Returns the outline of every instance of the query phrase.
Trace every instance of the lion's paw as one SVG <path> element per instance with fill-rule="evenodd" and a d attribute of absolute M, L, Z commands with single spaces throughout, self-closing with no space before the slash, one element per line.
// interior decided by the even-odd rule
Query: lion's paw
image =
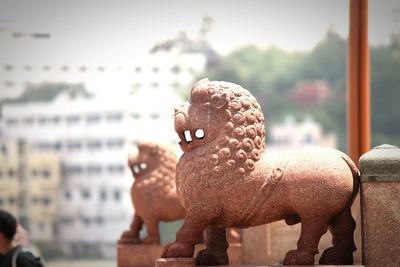
<path fill-rule="evenodd" d="M 229 259 L 227 254 L 225 251 L 224 255 L 218 255 L 214 254 L 211 250 L 207 249 L 206 249 L 199 251 L 196 257 L 196 266 L 212 266 L 229 265 Z"/>
<path fill-rule="evenodd" d="M 353 252 L 345 249 L 341 249 L 333 247 L 330 247 L 324 251 L 320 259 L 319 263 L 321 264 L 338 265 L 342 265 L 346 264 L 350 265 L 353 264 Z"/>
<path fill-rule="evenodd" d="M 163 252 L 161 257 L 164 258 L 182 258 L 193 257 L 194 249 L 194 245 L 185 243 L 178 243 L 174 242 L 176 243 L 171 243 L 166 245 Z"/>
<path fill-rule="evenodd" d="M 286 265 L 313 265 L 314 263 L 314 256 L 312 253 L 304 251 L 292 250 L 286 254 L 283 264 Z"/>
<path fill-rule="evenodd" d="M 135 234 L 130 230 L 126 230 L 128 231 L 124 231 L 120 238 L 118 242 L 120 244 L 141 244 L 142 242 L 142 240 Z"/>

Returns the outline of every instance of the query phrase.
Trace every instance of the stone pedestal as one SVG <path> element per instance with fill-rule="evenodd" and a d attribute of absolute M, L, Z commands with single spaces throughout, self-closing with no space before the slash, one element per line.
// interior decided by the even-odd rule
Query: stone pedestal
<path fill-rule="evenodd" d="M 120 267 L 155 267 L 155 261 L 159 258 L 163 251 L 164 246 L 160 245 L 146 245 L 124 244 L 117 244 L 117 266 Z"/>
<path fill-rule="evenodd" d="M 157 266 L 161 267 L 172 266 L 170 267 L 179 266 L 191 266 L 189 265 L 181 265 L 184 264 L 190 264 L 189 260 L 180 259 L 177 261 L 173 259 L 163 260 L 158 261 L 163 251 L 164 247 L 163 245 L 147 245 L 125 244 L 117 244 L 117 267 L 154 267 L 157 260 Z M 228 253 L 230 261 L 230 265 L 242 265 L 242 244 L 240 243 L 229 244 Z M 195 246 L 195 255 L 197 255 L 198 251 L 203 249 L 206 247 L 202 244 L 200 244 Z"/>
<path fill-rule="evenodd" d="M 365 154 L 360 158 L 361 182 L 361 207 L 363 226 L 362 234 L 363 240 L 363 264 L 369 267 L 380 266 L 400 266 L 400 148 L 388 145 L 382 145 Z"/>
<path fill-rule="evenodd" d="M 160 258 L 162 259 L 157 259 L 155 266 L 158 267 L 195 267 L 195 262 L 194 258 L 172 258 L 166 259 Z"/>

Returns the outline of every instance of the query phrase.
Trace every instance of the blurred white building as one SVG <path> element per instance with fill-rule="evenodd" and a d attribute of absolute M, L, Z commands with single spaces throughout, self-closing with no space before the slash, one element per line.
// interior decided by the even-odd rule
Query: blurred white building
<path fill-rule="evenodd" d="M 133 180 L 130 172 L 126 166 L 128 149 L 144 139 L 177 143 L 177 136 L 173 128 L 173 107 L 183 101 L 177 94 L 183 91 L 188 92 L 195 78 L 207 68 L 218 64 L 218 56 L 211 48 L 206 39 L 208 29 L 206 18 L 197 38 L 189 39 L 184 33 L 180 33 L 174 38 L 159 42 L 150 49 L 149 53 L 140 55 L 134 50 L 131 55 L 125 51 L 116 51 L 115 55 L 107 55 L 93 58 L 87 53 L 82 54 L 76 53 L 59 54 L 50 57 L 36 56 L 44 54 L 34 52 L 44 50 L 46 40 L 39 44 L 37 40 L 8 40 L 18 46 L 18 51 L 30 55 L 20 60 L 14 60 L 14 57 L 3 57 L 9 61 L 0 63 L 0 98 L 4 96 L 19 96 L 29 83 L 32 88 L 43 83 L 55 83 L 80 84 L 95 96 L 91 98 L 78 89 L 64 91 L 50 102 L 31 102 L 4 104 L 1 113 L 2 127 L 0 134 L 6 138 L 25 140 L 31 144 L 33 151 L 48 151 L 57 152 L 60 156 L 62 172 L 59 219 L 57 235 L 66 252 L 74 256 L 98 256 L 113 257 L 115 253 L 115 244 L 122 231 L 128 229 L 132 215 L 132 207 L 129 190 Z"/>
<path fill-rule="evenodd" d="M 62 166 L 62 174 L 58 231 L 59 240 L 66 252 L 73 256 L 86 255 L 111 257 L 115 256 L 115 244 L 122 231 L 128 228 L 132 217 L 132 207 L 129 190 L 133 181 L 130 170 L 126 166 L 128 150 L 140 140 L 146 139 L 177 143 L 177 137 L 173 128 L 173 107 L 183 101 L 169 89 L 154 87 L 155 88 L 139 89 L 129 97 L 101 97 L 88 98 L 79 90 L 62 91 L 52 102 L 36 102 L 4 105 L 2 111 L 4 137 L 26 140 L 31 143 L 33 151 L 53 151 L 59 153 Z"/>
<path fill-rule="evenodd" d="M 337 147 L 337 143 L 336 136 L 332 133 L 324 133 L 321 125 L 315 121 L 311 116 L 305 117 L 303 121 L 297 122 L 293 116 L 287 116 L 282 123 L 272 124 L 268 131 L 267 143 L 267 150 L 292 149 L 310 146 L 321 146 L 335 148 Z"/>

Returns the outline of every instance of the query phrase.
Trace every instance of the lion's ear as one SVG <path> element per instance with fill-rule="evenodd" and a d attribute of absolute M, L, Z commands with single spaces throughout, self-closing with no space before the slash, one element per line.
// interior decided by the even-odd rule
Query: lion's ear
<path fill-rule="evenodd" d="M 211 96 L 210 102 L 211 106 L 217 109 L 220 109 L 224 107 L 228 102 L 228 98 L 226 93 L 224 92 L 223 92 L 219 94 L 215 94 Z"/>

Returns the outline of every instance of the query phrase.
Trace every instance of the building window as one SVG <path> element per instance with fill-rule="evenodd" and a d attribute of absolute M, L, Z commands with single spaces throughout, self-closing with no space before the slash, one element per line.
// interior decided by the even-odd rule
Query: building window
<path fill-rule="evenodd" d="M 105 189 L 102 189 L 100 192 L 100 198 L 104 203 L 107 199 L 107 193 Z"/>
<path fill-rule="evenodd" d="M 124 171 L 124 165 L 117 164 L 115 165 L 109 165 L 108 167 L 108 171 L 113 174 L 122 174 Z"/>
<path fill-rule="evenodd" d="M 121 192 L 119 190 L 115 190 L 114 193 L 114 197 L 115 201 L 120 201 L 121 197 Z"/>
<path fill-rule="evenodd" d="M 16 126 L 18 124 L 18 120 L 15 118 L 8 118 L 6 121 L 7 126 Z"/>
<path fill-rule="evenodd" d="M 0 206 L 2 206 L 4 202 L 4 201 L 1 197 L 0 199 Z"/>
<path fill-rule="evenodd" d="M 181 85 L 178 81 L 176 81 L 172 83 L 171 86 L 176 89 L 178 89 L 182 86 Z"/>
<path fill-rule="evenodd" d="M 32 197 L 32 202 L 35 204 L 39 203 L 38 202 L 38 198 L 35 196 L 36 197 Z"/>
<path fill-rule="evenodd" d="M 132 87 L 134 90 L 139 89 L 141 87 L 141 83 L 139 82 L 137 82 L 133 84 Z"/>
<path fill-rule="evenodd" d="M 43 116 L 42 116 L 38 118 L 38 121 L 39 125 L 45 125 L 47 122 L 47 118 Z"/>
<path fill-rule="evenodd" d="M 136 67 L 135 70 L 136 73 L 140 73 L 142 70 L 142 68 L 140 67 Z"/>
<path fill-rule="evenodd" d="M 7 154 L 7 147 L 4 145 L 2 145 L 1 148 L 1 153 L 6 156 Z"/>
<path fill-rule="evenodd" d="M 122 119 L 122 113 L 118 112 L 114 112 L 116 113 L 111 113 L 107 114 L 107 120 L 111 122 L 120 122 Z"/>
<path fill-rule="evenodd" d="M 32 169 L 31 171 L 31 175 L 34 177 L 36 177 L 38 175 L 38 171 L 36 169 Z"/>
<path fill-rule="evenodd" d="M 99 165 L 89 165 L 87 169 L 87 171 L 89 175 L 100 174 L 102 170 L 101 166 Z"/>
<path fill-rule="evenodd" d="M 43 177 L 46 178 L 50 178 L 51 173 L 49 169 L 44 169 L 43 172 Z"/>
<path fill-rule="evenodd" d="M 32 117 L 27 117 L 23 119 L 23 123 L 26 125 L 32 125 L 34 121 L 34 118 Z"/>
<path fill-rule="evenodd" d="M 140 113 L 134 113 L 131 115 L 133 119 L 140 119 L 141 116 Z"/>
<path fill-rule="evenodd" d="M 64 198 L 67 200 L 71 200 L 72 198 L 72 193 L 68 190 L 67 189 L 64 193 Z"/>
<path fill-rule="evenodd" d="M 171 70 L 174 74 L 178 74 L 180 71 L 180 67 L 178 65 L 174 65 L 171 69 Z"/>
<path fill-rule="evenodd" d="M 109 149 L 121 148 L 123 145 L 123 140 L 122 138 L 118 138 L 116 139 L 112 139 L 108 140 L 107 144 Z"/>
<path fill-rule="evenodd" d="M 14 205 L 16 203 L 16 199 L 13 197 L 9 197 L 9 203 L 10 205 Z"/>
<path fill-rule="evenodd" d="M 102 144 L 100 140 L 89 140 L 88 142 L 88 146 L 89 150 L 97 150 L 101 149 L 102 145 Z"/>
<path fill-rule="evenodd" d="M 49 206 L 51 203 L 51 199 L 48 197 L 44 197 L 43 199 L 43 203 L 45 206 Z"/>
<path fill-rule="evenodd" d="M 55 151 L 60 151 L 62 147 L 62 145 L 60 141 L 58 141 L 54 143 L 53 146 L 53 147 Z"/>
<path fill-rule="evenodd" d="M 46 142 L 47 141 L 42 141 L 44 142 L 39 142 L 37 145 L 38 149 L 41 150 L 47 150 L 51 148 L 51 144 Z"/>
<path fill-rule="evenodd" d="M 88 124 L 96 124 L 100 122 L 100 115 L 98 114 L 89 114 L 86 119 Z"/>
<path fill-rule="evenodd" d="M 158 113 L 152 113 L 150 116 L 151 119 L 155 120 L 159 118 L 160 116 L 160 114 Z"/>
<path fill-rule="evenodd" d="M 38 223 L 38 225 L 39 231 L 43 233 L 44 232 L 45 232 L 46 225 L 43 223 Z"/>
<path fill-rule="evenodd" d="M 60 220 L 61 223 L 65 225 L 71 224 L 73 221 L 73 219 L 69 217 L 62 217 Z"/>
<path fill-rule="evenodd" d="M 73 166 L 66 166 L 64 167 L 64 171 L 66 175 L 78 175 L 82 173 L 82 167 L 77 165 Z"/>
<path fill-rule="evenodd" d="M 54 116 L 48 119 L 52 122 L 52 123 L 56 125 L 60 123 L 61 119 L 61 117 L 59 116 Z"/>
<path fill-rule="evenodd" d="M 100 216 L 99 215 L 96 219 L 96 221 L 99 225 L 103 224 L 104 220 L 104 218 Z"/>
<path fill-rule="evenodd" d="M 12 71 L 14 67 L 11 65 L 9 64 L 7 64 L 3 66 L 4 70 L 7 71 Z"/>
<path fill-rule="evenodd" d="M 153 67 L 152 70 L 154 73 L 158 73 L 159 72 L 159 68 L 157 67 Z"/>
<path fill-rule="evenodd" d="M 67 123 L 72 125 L 74 124 L 78 124 L 80 120 L 80 119 L 79 115 L 68 115 L 66 119 Z"/>
<path fill-rule="evenodd" d="M 15 171 L 13 169 L 9 169 L 8 172 L 9 177 L 12 178 L 15 176 Z"/>
<path fill-rule="evenodd" d="M 79 150 L 81 147 L 82 146 L 81 141 L 77 140 L 73 141 L 69 141 L 67 147 L 68 145 L 68 149 L 72 151 L 73 150 Z"/>
<path fill-rule="evenodd" d="M 4 177 L 3 176 L 3 172 L 4 171 L 0 170 L 0 178 Z"/>
<path fill-rule="evenodd" d="M 89 226 L 91 223 L 91 219 L 87 217 L 82 217 L 81 219 L 83 223 L 87 226 Z"/>
<path fill-rule="evenodd" d="M 81 191 L 81 195 L 83 199 L 89 200 L 91 196 L 90 191 L 87 189 L 82 189 Z"/>

